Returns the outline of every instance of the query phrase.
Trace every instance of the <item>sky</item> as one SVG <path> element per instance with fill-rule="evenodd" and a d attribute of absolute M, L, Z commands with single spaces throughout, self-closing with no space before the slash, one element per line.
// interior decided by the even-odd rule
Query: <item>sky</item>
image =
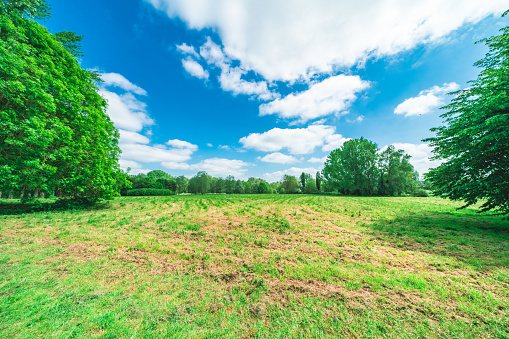
<path fill-rule="evenodd" d="M 284 174 L 298 175 L 302 172 L 314 174 L 321 169 L 328 154 L 349 139 L 363 137 L 374 142 L 381 148 L 392 145 L 412 155 L 412 164 L 421 175 L 440 163 L 430 160 L 431 149 L 422 139 L 434 136 L 430 128 L 442 125 L 441 108 L 452 99 L 447 93 L 468 87 L 468 81 L 475 79 L 480 70 L 472 65 L 486 54 L 487 48 L 475 41 L 497 34 L 500 28 L 509 25 L 509 19 L 500 15 L 509 8 L 506 0 L 431 0 L 425 1 L 391 0 L 361 0 L 357 1 L 329 0 L 107 0 L 50 0 L 52 16 L 43 23 L 51 32 L 72 31 L 84 36 L 82 67 L 98 71 L 104 80 L 99 86 L 100 93 L 108 102 L 107 113 L 120 131 L 121 167 L 137 174 L 159 169 L 176 176 L 184 175 L 190 177 L 201 171 L 217 177 L 232 175 L 237 179 L 260 177 L 270 182 L 279 181 Z"/>

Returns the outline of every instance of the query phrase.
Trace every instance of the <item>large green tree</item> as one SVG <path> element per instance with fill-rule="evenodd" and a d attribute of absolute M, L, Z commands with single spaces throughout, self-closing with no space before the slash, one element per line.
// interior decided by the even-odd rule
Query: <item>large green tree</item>
<path fill-rule="evenodd" d="M 92 200 L 116 196 L 127 179 L 118 164 L 120 150 L 118 146 L 118 133 L 105 112 L 106 102 L 97 92 L 98 75 L 81 68 L 77 59 L 81 37 L 69 32 L 54 35 L 32 19 L 42 19 L 48 15 L 48 6 L 44 0 L 0 0 L 0 191 L 25 191 L 26 195 L 41 192 L 52 193 L 62 197 L 79 197 Z"/>
<path fill-rule="evenodd" d="M 378 159 L 378 165 L 380 178 L 378 190 L 378 195 L 388 195 L 390 196 L 399 195 L 403 193 L 410 193 L 415 190 L 418 178 L 418 173 L 414 171 L 413 167 L 409 161 L 411 157 L 402 150 L 396 150 L 394 146 L 390 144 L 384 151 L 380 152 Z"/>
<path fill-rule="evenodd" d="M 363 195 L 372 195 L 376 194 L 378 173 L 377 163 L 378 155 L 377 153 L 378 149 L 376 144 L 364 138 L 354 139 L 345 142 L 342 147 L 332 151 L 326 160 L 322 174 L 324 179 L 328 182 L 330 186 L 344 194 Z"/>
<path fill-rule="evenodd" d="M 503 214 L 509 214 L 509 26 L 501 29 L 502 34 L 481 40 L 490 49 L 486 56 L 475 64 L 481 71 L 477 78 L 471 81 L 468 88 L 452 93 L 455 97 L 449 105 L 443 107 L 447 112 L 442 115 L 445 125 L 431 129 L 436 133 L 436 137 L 423 140 L 431 143 L 436 160 L 444 160 L 442 164 L 428 173 L 425 178 L 432 183 L 437 193 L 446 198 L 464 201 L 466 207 L 481 201 L 481 211 L 493 210 Z"/>

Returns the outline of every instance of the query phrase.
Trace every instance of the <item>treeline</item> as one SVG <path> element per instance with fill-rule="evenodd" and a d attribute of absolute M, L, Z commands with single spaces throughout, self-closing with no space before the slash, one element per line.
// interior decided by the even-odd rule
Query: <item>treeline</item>
<path fill-rule="evenodd" d="M 310 173 L 303 173 L 298 177 L 290 175 L 284 175 L 280 182 L 269 183 L 263 179 L 251 177 L 247 181 L 237 180 L 231 175 L 224 178 L 217 178 L 209 175 L 205 172 L 199 172 L 190 179 L 183 176 L 173 177 L 162 170 L 155 170 L 145 174 L 134 175 L 129 177 L 132 187 L 122 189 L 122 195 L 134 196 L 145 195 L 165 195 L 189 193 L 194 194 L 296 194 L 303 193 L 307 194 L 326 193 L 349 195 L 374 196 L 396 196 L 404 194 L 426 196 L 427 192 L 423 188 L 424 184 L 419 181 L 419 176 L 409 161 L 411 157 L 402 150 L 396 150 L 392 145 L 381 151 L 374 142 L 362 138 L 346 141 L 343 146 L 331 152 L 327 159 L 323 170 L 316 173 L 314 178 Z"/>
<path fill-rule="evenodd" d="M 163 195 L 188 193 L 193 194 L 205 194 L 209 193 L 222 194 L 266 194 L 277 193 L 278 186 L 276 183 L 270 184 L 263 179 L 251 177 L 247 181 L 237 180 L 231 175 L 224 178 L 217 178 L 209 175 L 205 172 L 198 172 L 195 176 L 190 179 L 183 176 L 174 177 L 163 171 L 159 170 L 155 170 L 145 174 L 131 175 L 128 179 L 132 185 L 130 188 L 126 187 L 122 188 L 121 194 L 126 196 L 149 195 Z"/>

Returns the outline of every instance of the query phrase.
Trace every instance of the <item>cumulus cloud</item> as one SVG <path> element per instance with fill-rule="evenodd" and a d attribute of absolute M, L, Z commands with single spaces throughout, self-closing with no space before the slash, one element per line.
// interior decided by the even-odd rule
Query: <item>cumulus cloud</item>
<path fill-rule="evenodd" d="M 313 178 L 318 170 L 319 169 L 313 168 L 300 168 L 292 167 L 290 168 L 285 170 L 273 172 L 271 173 L 266 173 L 262 176 L 269 182 L 274 182 L 282 180 L 282 179 L 284 175 L 288 175 L 299 176 L 302 172 L 306 173 L 311 174 Z"/>
<path fill-rule="evenodd" d="M 242 75 L 247 73 L 247 72 L 238 67 L 233 68 L 224 69 L 218 79 L 222 89 L 225 91 L 231 92 L 235 95 L 241 94 L 251 96 L 255 96 L 262 100 L 271 100 L 277 98 L 279 95 L 270 91 L 268 88 L 267 82 L 263 81 L 258 82 L 252 81 L 248 81 L 241 78 Z"/>
<path fill-rule="evenodd" d="M 449 92 L 458 90 L 460 86 L 456 83 L 452 82 L 453 83 L 447 83 L 442 86 L 435 86 L 429 89 L 420 92 L 418 96 L 407 99 L 397 106 L 393 113 L 397 114 L 404 114 L 406 117 L 426 114 L 431 112 L 444 104 L 445 95 Z"/>
<path fill-rule="evenodd" d="M 169 140 L 166 144 L 166 145 L 171 146 L 175 148 L 186 149 L 193 151 L 193 152 L 198 150 L 198 146 L 189 142 L 180 140 L 178 139 L 172 139 L 174 140 Z"/>
<path fill-rule="evenodd" d="M 250 165 L 250 164 L 240 160 L 236 160 L 220 158 L 210 158 L 195 164 L 191 164 L 172 162 L 165 162 L 161 163 L 162 166 L 169 169 L 189 170 L 200 171 L 206 171 L 210 175 L 214 176 L 225 177 L 229 175 L 232 175 L 238 178 L 244 178 L 247 171 L 246 167 Z"/>
<path fill-rule="evenodd" d="M 256 71 L 269 81 L 276 80 L 292 81 L 311 74 L 328 73 L 336 67 L 351 66 L 363 62 L 369 58 L 388 56 L 413 48 L 420 44 L 437 42 L 467 23 L 474 23 L 491 14 L 498 14 L 507 9 L 507 0 L 451 0 L 435 1 L 381 0 L 361 0 L 353 2 L 328 0 L 282 0 L 278 1 L 266 0 L 251 1 L 247 0 L 232 1 L 228 0 L 207 1 L 199 0 L 145 0 L 156 8 L 164 11 L 171 17 L 178 17 L 193 29 L 211 28 L 219 34 L 227 56 L 240 61 L 243 69 Z"/>
<path fill-rule="evenodd" d="M 100 76 L 103 81 L 103 86 L 111 86 L 118 87 L 126 91 L 135 93 L 136 94 L 145 96 L 148 93 L 140 87 L 135 85 L 128 80 L 122 75 L 117 73 L 101 73 Z"/>
<path fill-rule="evenodd" d="M 137 162 L 129 160 L 121 159 L 119 159 L 119 164 L 122 169 L 128 169 L 126 168 L 137 169 L 141 169 L 143 166 Z"/>
<path fill-rule="evenodd" d="M 443 161 L 439 160 L 429 160 L 433 155 L 431 147 L 427 144 L 398 143 L 394 143 L 393 146 L 397 149 L 402 149 L 408 154 L 412 156 L 410 162 L 419 173 L 421 175 L 422 175 L 428 172 L 430 168 L 438 167 Z M 382 150 L 386 149 L 386 145 Z"/>
<path fill-rule="evenodd" d="M 193 150 L 185 148 L 168 148 L 163 145 L 157 145 L 127 144 L 121 144 L 122 154 L 122 158 L 124 159 L 142 162 L 183 162 L 189 160 L 193 151 Z"/>
<path fill-rule="evenodd" d="M 195 57 L 199 57 L 198 53 L 196 51 L 193 46 L 190 46 L 185 43 L 184 43 L 180 45 L 176 45 L 177 50 L 181 53 L 185 55 L 190 55 Z"/>
<path fill-rule="evenodd" d="M 332 134 L 334 135 L 330 135 L 325 138 L 326 144 L 322 147 L 322 151 L 327 152 L 329 152 L 336 149 L 341 147 L 346 141 L 350 140 L 350 138 L 345 138 L 341 135 L 337 134 Z"/>
<path fill-rule="evenodd" d="M 161 166 L 168 169 L 179 170 L 188 170 L 190 166 L 190 165 L 186 163 L 170 162 L 163 162 L 162 161 Z"/>
<path fill-rule="evenodd" d="M 119 129 L 120 136 L 119 141 L 120 144 L 136 143 L 143 144 L 147 144 L 151 141 L 150 140 L 149 138 L 145 136 L 135 132 Z"/>
<path fill-rule="evenodd" d="M 190 58 L 188 58 L 183 60 L 182 59 L 182 63 L 184 68 L 188 74 L 197 78 L 202 79 L 208 79 L 209 77 L 209 72 L 205 70 L 204 69 L 199 63 L 194 60 Z"/>
<path fill-rule="evenodd" d="M 267 155 L 263 157 L 258 157 L 259 160 L 263 162 L 273 163 L 288 164 L 299 162 L 300 161 L 296 157 L 283 154 L 279 152 L 275 152 Z"/>
<path fill-rule="evenodd" d="M 223 70 L 228 68 L 229 59 L 223 52 L 222 48 L 218 45 L 212 41 L 210 37 L 207 37 L 207 41 L 200 47 L 200 54 L 207 63 Z"/>
<path fill-rule="evenodd" d="M 246 137 L 241 138 L 239 141 L 245 148 L 249 148 L 264 152 L 276 152 L 286 148 L 292 154 L 308 154 L 313 152 L 317 146 L 327 149 L 339 144 L 342 140 L 346 140 L 340 135 L 335 133 L 335 129 L 333 126 L 319 125 L 311 125 L 306 128 L 283 129 L 275 128 L 263 133 L 253 133 Z"/>
<path fill-rule="evenodd" d="M 140 101 L 130 92 L 119 94 L 109 91 L 104 88 L 101 88 L 98 93 L 108 102 L 107 113 L 117 128 L 135 132 L 141 131 L 144 127 L 153 125 L 154 121 L 149 116 L 146 110 L 146 104 Z"/>
<path fill-rule="evenodd" d="M 289 95 L 281 99 L 277 99 L 269 103 L 261 105 L 259 110 L 261 116 L 275 114 L 282 118 L 297 118 L 300 122 L 304 123 L 310 120 L 330 115 L 335 113 L 338 114 L 345 111 L 357 98 L 356 94 L 370 87 L 369 82 L 361 80 L 359 76 L 355 76 L 337 75 L 310 86 L 308 90 L 298 93 Z"/>
<path fill-rule="evenodd" d="M 319 158 L 313 157 L 308 160 L 308 162 L 315 163 L 324 164 L 327 158 L 327 156 L 326 156 L 322 158 Z"/>

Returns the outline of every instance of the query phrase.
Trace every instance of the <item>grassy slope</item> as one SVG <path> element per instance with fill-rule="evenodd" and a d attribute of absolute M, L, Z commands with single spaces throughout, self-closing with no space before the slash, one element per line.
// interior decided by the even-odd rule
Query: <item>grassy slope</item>
<path fill-rule="evenodd" d="M 457 204 L 434 198 L 367 198 L 300 196 L 247 196 L 207 196 L 119 198 L 105 208 L 92 211 L 35 213 L 0 217 L 0 337 L 19 338 L 39 337 L 62 338 L 90 336 L 108 338 L 125 337 L 144 338 L 168 336 L 185 338 L 290 337 L 406 337 L 509 338 L 509 222 L 468 210 L 457 210 Z"/>

